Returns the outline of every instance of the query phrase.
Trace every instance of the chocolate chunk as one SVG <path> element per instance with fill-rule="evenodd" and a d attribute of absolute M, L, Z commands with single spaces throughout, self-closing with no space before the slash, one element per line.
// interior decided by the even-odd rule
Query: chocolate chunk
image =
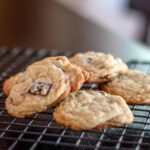
<path fill-rule="evenodd" d="M 40 82 L 35 82 L 29 90 L 29 93 L 36 95 L 45 96 L 47 95 L 52 85 L 52 84 L 47 83 L 43 82 L 42 82 L 38 81 Z"/>
<path fill-rule="evenodd" d="M 92 58 L 87 58 L 87 62 L 90 63 L 92 62 Z"/>
<path fill-rule="evenodd" d="M 107 74 L 109 75 L 107 75 L 102 78 L 109 79 L 110 79 L 111 75 Z"/>
<path fill-rule="evenodd" d="M 106 94 L 104 91 L 99 91 L 103 96 L 107 96 L 107 92 Z"/>
<path fill-rule="evenodd" d="M 64 69 L 61 69 L 65 74 L 66 72 Z"/>
<path fill-rule="evenodd" d="M 10 99 L 10 100 L 13 105 L 13 100 L 11 96 Z"/>

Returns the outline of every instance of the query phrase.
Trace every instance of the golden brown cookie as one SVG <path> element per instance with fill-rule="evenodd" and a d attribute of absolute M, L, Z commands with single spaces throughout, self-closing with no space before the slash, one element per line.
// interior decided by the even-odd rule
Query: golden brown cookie
<path fill-rule="evenodd" d="M 56 57 L 49 57 L 42 60 L 34 63 L 29 66 L 17 81 L 12 87 L 9 95 L 7 99 L 6 100 L 6 108 L 9 114 L 16 117 L 21 118 L 31 115 L 38 112 L 41 112 L 54 105 L 58 103 L 66 97 L 70 92 L 75 91 L 80 89 L 82 85 L 88 77 L 88 73 L 75 65 L 71 64 L 67 58 L 63 56 L 60 56 Z"/>
<path fill-rule="evenodd" d="M 132 123 L 134 118 L 131 111 L 130 110 L 124 99 L 119 96 L 111 95 L 106 93 L 102 91 L 96 91 L 90 90 L 84 91 L 86 90 L 81 90 L 70 94 L 55 110 L 53 114 L 54 119 L 60 124 L 68 127 L 74 130 L 83 130 L 100 129 L 111 126 L 119 126 L 124 124 L 128 124 Z"/>
<path fill-rule="evenodd" d="M 111 94 L 113 94 L 121 96 L 125 99 L 128 104 L 138 104 L 145 105 L 150 104 L 150 75 L 148 75 L 139 71 L 133 70 L 128 70 L 124 75 L 120 75 L 112 81 L 101 85 L 101 88 L 105 91 Z"/>
<path fill-rule="evenodd" d="M 19 73 L 13 76 L 8 79 L 5 80 L 3 84 L 3 92 L 4 92 L 6 96 L 8 96 L 10 92 L 12 87 L 16 84 L 17 84 L 17 83 L 22 75 L 23 75 L 23 73 Z"/>
<path fill-rule="evenodd" d="M 78 65 L 82 68 L 88 72 L 89 72 L 90 76 L 88 80 L 86 81 L 91 83 L 94 82 L 105 82 L 111 80 L 119 74 L 121 73 L 125 73 L 126 72 L 128 67 L 127 66 L 120 58 L 115 57 L 110 54 L 107 54 L 99 52 L 94 52 L 90 51 L 85 53 L 80 53 L 76 54 L 71 58 L 70 59 L 71 62 Z"/>

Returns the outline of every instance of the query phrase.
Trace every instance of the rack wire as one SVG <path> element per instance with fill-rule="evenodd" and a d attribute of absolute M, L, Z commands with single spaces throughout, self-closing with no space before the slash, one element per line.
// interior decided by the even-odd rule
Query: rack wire
<path fill-rule="evenodd" d="M 81 132 L 74 131 L 70 129 L 61 126 L 56 123 L 53 119 L 52 115 L 54 108 L 52 108 L 45 112 L 37 114 L 33 116 L 23 119 L 17 119 L 12 117 L 7 114 L 5 107 L 5 96 L 2 91 L 2 85 L 4 80 L 13 74 L 22 70 L 28 65 L 34 61 L 41 59 L 47 56 L 64 55 L 68 56 L 72 55 L 71 52 L 62 53 L 62 54 L 56 51 L 49 52 L 45 50 L 36 51 L 36 50 L 30 48 L 25 50 L 24 51 L 18 48 L 11 49 L 5 48 L 1 48 L 0 51 L 0 149 L 6 149 L 10 150 L 17 149 L 32 149 L 30 150 L 38 149 L 71 149 L 69 148 L 76 149 L 117 149 L 115 150 L 122 149 L 150 149 L 150 106 L 130 106 L 131 109 L 135 117 L 134 123 L 130 125 L 121 127 L 109 128 L 99 131 L 94 130 Z M 150 73 L 150 62 L 131 61 L 127 63 L 130 68 L 141 70 L 147 73 Z M 84 87 L 85 89 L 90 88 L 98 89 L 98 87 L 94 84 L 85 84 Z"/>

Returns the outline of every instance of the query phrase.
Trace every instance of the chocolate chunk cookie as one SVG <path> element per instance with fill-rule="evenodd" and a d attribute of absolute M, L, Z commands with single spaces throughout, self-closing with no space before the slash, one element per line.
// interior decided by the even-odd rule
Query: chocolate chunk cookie
<path fill-rule="evenodd" d="M 8 96 L 10 92 L 12 87 L 13 87 L 13 85 L 17 84 L 17 83 L 22 75 L 23 75 L 23 73 L 19 73 L 13 76 L 8 79 L 5 80 L 3 84 L 3 92 L 6 93 L 4 94 Z"/>
<path fill-rule="evenodd" d="M 71 62 L 78 65 L 88 72 L 89 72 L 90 76 L 87 82 L 105 82 L 111 80 L 119 74 L 121 73 L 125 73 L 126 72 L 128 67 L 127 66 L 120 58 L 116 58 L 110 54 L 108 54 L 97 52 L 88 52 L 84 53 L 79 53 L 74 56 L 71 58 L 70 59 Z"/>
<path fill-rule="evenodd" d="M 20 75 L 15 76 L 11 78 L 7 81 L 15 79 L 12 83 L 11 88 L 9 88 L 10 92 L 8 97 L 6 100 L 6 108 L 9 114 L 16 117 L 21 118 L 31 115 L 38 112 L 41 112 L 54 105 L 64 99 L 70 92 L 75 91 L 80 89 L 82 85 L 88 78 L 88 73 L 75 65 L 71 64 L 67 58 L 63 56 L 59 56 L 57 57 L 49 57 L 42 60 L 34 63 L 32 64 Z M 5 82 L 5 86 L 7 85 Z"/>
<path fill-rule="evenodd" d="M 132 70 L 128 70 L 126 74 L 122 75 L 120 75 L 115 79 L 112 81 L 105 84 L 101 84 L 103 85 L 101 86 L 103 90 L 108 92 L 108 93 L 122 96 L 126 101 L 129 104 L 141 104 L 143 105 L 150 104 L 150 75 L 148 75 L 139 71 Z"/>
<path fill-rule="evenodd" d="M 70 94 L 55 110 L 53 114 L 55 120 L 62 125 L 66 126 L 74 130 L 83 130 L 100 129 L 111 126 L 120 126 L 124 124 L 129 124 L 133 122 L 134 118 L 124 99 L 121 97 L 108 94 L 102 91 L 96 91 L 90 90 L 84 91 L 86 90 L 82 90 Z"/>

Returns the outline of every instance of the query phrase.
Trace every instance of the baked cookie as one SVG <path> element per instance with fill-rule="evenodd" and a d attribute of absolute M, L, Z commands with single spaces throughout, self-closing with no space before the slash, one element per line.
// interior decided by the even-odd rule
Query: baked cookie
<path fill-rule="evenodd" d="M 126 64 L 119 58 L 116 57 L 116 58 L 110 54 L 100 53 L 101 52 L 96 52 L 88 51 L 90 52 L 83 53 L 79 53 L 75 55 L 71 58 L 70 59 L 71 62 L 78 65 L 88 72 L 89 72 L 90 76 L 88 80 L 86 81 L 91 83 L 94 82 L 103 82 L 111 80 L 119 74 L 121 73 L 125 73 L 126 72 L 128 68 Z"/>
<path fill-rule="evenodd" d="M 22 71 L 21 73 L 19 73 L 11 77 L 10 78 L 5 80 L 3 84 L 3 92 L 4 92 L 6 96 L 8 96 L 12 88 L 16 83 L 17 85 L 17 83 L 22 75 L 23 75 Z"/>
<path fill-rule="evenodd" d="M 18 78 L 13 77 L 18 81 L 15 81 L 15 83 L 12 87 L 9 95 L 7 99 L 6 100 L 6 108 L 9 114 L 10 114 L 15 117 L 22 118 L 31 115 L 35 113 L 44 111 L 45 110 L 49 107 L 56 104 L 57 103 L 64 99 L 70 92 L 75 91 L 80 89 L 82 85 L 88 77 L 88 73 L 80 68 L 70 63 L 68 59 L 66 57 L 62 56 L 57 56 L 59 57 L 49 57 L 35 63 L 31 64 L 19 78 Z"/>
<path fill-rule="evenodd" d="M 96 91 L 90 90 L 84 91 L 86 90 L 81 90 L 70 94 L 55 110 L 53 114 L 54 119 L 59 123 L 72 129 L 77 130 L 83 130 L 100 129 L 111 126 L 119 126 L 125 124 L 129 124 L 133 122 L 134 118 L 124 99 L 119 96 L 116 96 L 108 94 L 102 91 Z"/>
<path fill-rule="evenodd" d="M 101 85 L 101 88 L 105 91 L 111 94 L 113 94 L 121 96 L 125 99 L 128 104 L 141 104 L 143 105 L 150 104 L 150 75 L 145 74 L 139 71 L 132 70 L 128 70 L 126 74 L 122 75 L 120 75 L 112 81 Z"/>

